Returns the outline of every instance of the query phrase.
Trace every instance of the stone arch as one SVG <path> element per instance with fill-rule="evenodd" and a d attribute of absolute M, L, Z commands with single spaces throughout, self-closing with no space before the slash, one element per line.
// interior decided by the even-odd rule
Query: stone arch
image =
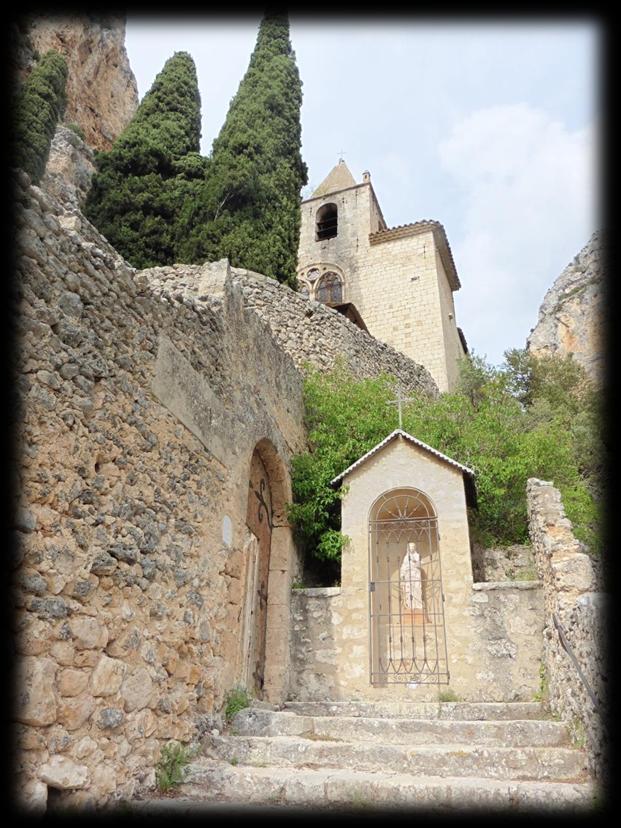
<path fill-rule="evenodd" d="M 299 269 L 297 275 L 300 285 L 304 284 L 308 291 L 308 297 L 316 301 L 326 301 L 319 298 L 318 293 L 325 278 L 329 276 L 331 281 L 335 277 L 340 282 L 341 290 L 339 302 L 332 302 L 328 304 L 340 304 L 347 301 L 348 286 L 343 269 L 334 263 L 324 261 L 310 263 Z"/>
<path fill-rule="evenodd" d="M 328 271 L 322 275 L 320 279 L 315 286 L 315 299 L 321 303 L 333 306 L 342 304 L 344 300 L 344 289 L 342 278 L 335 271 Z"/>
<path fill-rule="evenodd" d="M 389 684 L 421 683 L 447 684 L 449 677 L 444 616 L 444 600 L 441 569 L 437 510 L 432 500 L 424 491 L 411 487 L 400 487 L 383 492 L 369 508 L 369 619 L 371 684 L 378 686 Z"/>
<path fill-rule="evenodd" d="M 337 236 L 338 232 L 338 208 L 336 203 L 331 202 L 321 206 L 317 211 L 316 216 L 316 241 L 326 240 Z"/>
<path fill-rule="evenodd" d="M 294 550 L 291 530 L 286 518 L 286 504 L 291 500 L 291 483 L 286 467 L 271 441 L 265 437 L 255 445 L 248 466 L 248 491 L 246 521 L 250 540 L 245 546 L 244 622 L 242 632 L 242 682 L 255 697 L 275 701 L 282 701 L 286 691 L 289 654 L 289 615 L 290 587 Z"/>

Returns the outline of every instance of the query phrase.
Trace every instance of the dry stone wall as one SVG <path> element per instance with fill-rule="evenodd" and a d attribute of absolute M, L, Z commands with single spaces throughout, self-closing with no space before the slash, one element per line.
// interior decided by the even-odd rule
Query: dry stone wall
<path fill-rule="evenodd" d="M 527 489 L 530 534 L 534 549 L 537 568 L 543 582 L 545 610 L 543 648 L 543 662 L 547 679 L 550 708 L 571 725 L 576 741 L 587 749 L 590 770 L 600 779 L 605 780 L 607 736 L 605 725 L 608 712 L 606 689 L 608 670 L 605 658 L 603 630 L 605 625 L 606 593 L 595 591 L 597 582 L 589 556 L 582 552 L 580 542 L 573 536 L 571 522 L 566 518 L 559 491 L 550 483 L 532 478 L 528 480 Z M 578 666 L 564 647 L 555 622 L 555 616 L 560 623 Z M 580 670 L 598 701 L 597 707 L 579 676 Z"/>
<path fill-rule="evenodd" d="M 64 210 L 58 202 L 18 173 L 16 195 L 19 231 L 16 297 L 20 343 L 16 381 L 22 404 L 19 420 L 17 501 L 14 516 L 14 629 L 18 664 L 16 691 L 18 792 L 33 809 L 45 808 L 49 785 L 75 805 L 126 795 L 152 784 L 161 746 L 171 739 L 187 742 L 217 719 L 226 694 L 239 676 L 240 625 L 249 467 L 256 442 L 267 439 L 281 459 L 286 490 L 289 457 L 305 447 L 300 374 L 254 313 L 248 311 L 224 264 L 202 268 L 205 291 L 200 302 L 169 288 L 154 292 L 144 274 L 136 273 L 77 211 Z M 287 580 L 297 574 L 293 560 L 289 570 L 277 573 L 288 593 Z M 286 658 L 278 669 L 287 676 Z"/>
<path fill-rule="evenodd" d="M 288 287 L 261 275 L 245 270 L 232 268 L 233 280 L 242 290 L 247 307 L 252 308 L 271 329 L 275 338 L 284 350 L 289 353 L 297 366 L 302 370 L 307 363 L 321 370 L 330 370 L 339 358 L 344 358 L 352 372 L 360 378 L 376 376 L 380 373 L 393 374 L 408 391 L 437 395 L 437 385 L 426 369 L 405 355 L 360 329 L 337 311 L 323 304 L 306 298 Z"/>

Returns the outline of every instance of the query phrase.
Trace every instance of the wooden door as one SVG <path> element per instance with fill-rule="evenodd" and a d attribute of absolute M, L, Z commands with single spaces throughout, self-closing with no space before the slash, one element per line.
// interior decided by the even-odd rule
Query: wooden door
<path fill-rule="evenodd" d="M 261 698 L 264 685 L 269 570 L 272 528 L 272 500 L 268 473 L 259 455 L 256 451 L 252 457 L 248 494 L 247 525 L 258 541 L 258 561 L 253 579 L 254 583 L 252 602 L 252 626 L 250 648 L 249 689 L 257 698 Z"/>

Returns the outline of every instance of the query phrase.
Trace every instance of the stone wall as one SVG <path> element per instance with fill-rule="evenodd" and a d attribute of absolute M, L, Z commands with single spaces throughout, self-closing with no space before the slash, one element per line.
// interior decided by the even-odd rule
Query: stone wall
<path fill-rule="evenodd" d="M 304 448 L 301 375 L 255 314 L 247 309 L 224 264 L 201 268 L 202 300 L 196 301 L 171 287 L 154 291 L 145 275 L 135 272 L 77 211 L 64 211 L 58 202 L 18 174 L 16 217 L 19 227 L 16 297 L 20 343 L 17 384 L 23 407 L 18 418 L 20 463 L 14 519 L 15 646 L 19 665 L 16 686 L 19 793 L 33 808 L 45 808 L 49 785 L 75 805 L 125 795 L 152 784 L 161 746 L 173 738 L 186 743 L 218 717 L 227 694 L 242 674 L 241 634 L 249 470 L 254 449 L 260 443 L 282 500 L 290 499 L 289 458 Z M 267 653 L 276 661 L 266 673 L 266 696 L 278 702 L 286 691 L 290 580 L 299 573 L 288 528 L 280 529 L 279 554 L 270 573 Z"/>
<path fill-rule="evenodd" d="M 437 394 L 437 387 L 427 370 L 384 343 L 380 342 L 356 326 L 338 312 L 320 303 L 308 299 L 275 280 L 244 269 L 230 268 L 232 283 L 242 294 L 245 306 L 253 311 L 270 330 L 276 342 L 291 358 L 301 372 L 308 364 L 320 370 L 330 370 L 339 359 L 344 359 L 352 372 L 359 377 L 371 377 L 383 373 L 395 374 L 405 389 L 433 395 Z M 158 267 L 145 271 L 154 289 L 174 285 L 175 290 L 188 296 L 201 296 L 200 265 L 176 265 L 172 267 Z"/>
<path fill-rule="evenodd" d="M 596 585 L 592 564 L 571 531 L 572 525 L 565 515 L 559 491 L 551 483 L 534 479 L 528 479 L 527 490 L 530 534 L 534 549 L 537 568 L 543 582 L 545 608 L 543 658 L 547 679 L 550 708 L 571 724 L 577 742 L 586 746 L 591 771 L 600 778 L 604 776 L 607 739 L 605 724 L 608 707 L 606 684 L 608 671 L 605 659 L 603 632 L 605 624 L 606 594 L 593 591 Z M 563 646 L 553 616 L 560 622 L 580 669 L 599 702 L 599 713 L 579 676 L 578 670 Z"/>
<path fill-rule="evenodd" d="M 542 654 L 543 599 L 540 581 L 523 582 L 473 583 L 466 614 L 472 621 L 476 658 L 476 685 L 468 688 L 463 684 L 458 689 L 460 698 L 483 701 L 531 701 L 536 693 Z M 347 595 L 339 588 L 293 589 L 291 604 L 292 636 L 290 699 L 304 701 L 342 700 L 350 696 L 340 691 L 342 664 L 351 654 L 352 646 L 361 644 L 359 633 L 350 640 L 340 634 L 340 627 L 348 621 Z M 429 699 L 436 700 L 438 688 L 433 687 L 425 693 Z M 454 652 L 448 656 L 457 659 L 463 654 Z M 396 697 L 399 691 L 392 689 L 389 694 Z"/>

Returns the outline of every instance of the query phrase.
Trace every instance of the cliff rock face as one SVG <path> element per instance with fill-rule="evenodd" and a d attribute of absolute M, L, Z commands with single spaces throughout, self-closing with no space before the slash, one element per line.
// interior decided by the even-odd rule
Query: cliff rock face
<path fill-rule="evenodd" d="M 61 204 L 70 209 L 80 209 L 83 205 L 90 186 L 91 178 L 95 170 L 93 150 L 73 131 L 62 125 L 58 125 L 50 148 L 50 152 L 45 171 L 40 186 L 58 199 Z"/>
<path fill-rule="evenodd" d="M 67 105 L 64 122 L 78 124 L 84 132 L 86 142 L 94 149 L 107 150 L 130 121 L 138 105 L 138 93 L 135 78 L 131 70 L 125 48 L 125 22 L 122 16 L 84 15 L 65 17 L 51 15 L 32 17 L 28 33 L 32 46 L 42 54 L 52 48 L 65 55 L 68 64 Z"/>
<path fill-rule="evenodd" d="M 557 354 L 561 356 L 571 353 L 594 380 L 601 380 L 604 360 L 603 346 L 604 238 L 603 232 L 595 232 L 588 243 L 563 271 L 546 294 L 540 309 L 537 324 L 527 339 L 527 347 L 534 355 Z"/>

